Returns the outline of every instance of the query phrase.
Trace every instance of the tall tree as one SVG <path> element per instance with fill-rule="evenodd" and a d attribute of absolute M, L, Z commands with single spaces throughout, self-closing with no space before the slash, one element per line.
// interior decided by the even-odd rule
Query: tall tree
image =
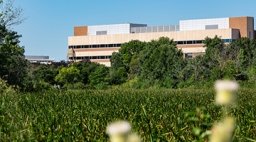
<path fill-rule="evenodd" d="M 9 0 L 10 1 L 5 1 L 1 0 L 0 3 L 0 56 L 0 77 L 5 80 L 7 80 L 8 83 L 12 85 L 17 85 L 21 86 L 23 83 L 24 77 L 26 76 L 27 64 L 28 64 L 24 56 L 24 48 L 19 45 L 19 39 L 21 36 L 17 34 L 17 32 L 10 30 L 10 26 L 15 25 L 13 24 L 18 24 L 22 21 L 18 18 L 20 18 L 21 10 L 18 9 L 13 7 L 13 1 Z"/>
<path fill-rule="evenodd" d="M 26 75 L 27 65 L 28 64 L 24 56 L 24 48 L 20 46 L 19 45 L 20 40 L 19 42 L 20 35 L 17 34 L 17 32 L 13 31 L 7 29 L 5 25 L 0 25 L 0 73 L 0 77 L 7 81 L 9 84 L 14 85 L 22 85 L 22 81 Z"/>
<path fill-rule="evenodd" d="M 140 67 L 139 66 L 139 55 L 140 51 L 142 51 L 146 44 L 147 43 L 143 42 L 137 40 L 133 40 L 129 42 L 122 45 L 118 53 L 116 52 L 112 54 L 111 62 L 110 77 L 110 83 L 113 84 L 120 84 L 124 82 L 128 79 L 128 80 L 133 78 L 134 76 L 138 75 Z"/>
<path fill-rule="evenodd" d="M 22 10 L 23 9 L 12 6 L 14 5 L 14 0 L 0 0 L 0 24 L 5 26 L 8 27 L 19 24 L 21 24 L 24 19 L 22 17 Z"/>
<path fill-rule="evenodd" d="M 151 84 L 156 84 L 165 87 L 176 87 L 177 84 L 179 80 L 179 73 L 182 69 L 184 65 L 184 61 L 183 54 L 181 50 L 177 49 L 176 44 L 173 40 L 171 40 L 168 38 L 163 37 L 158 40 L 154 40 L 148 43 L 140 55 L 140 61 L 141 71 L 140 76 L 143 80 L 147 80 Z"/>

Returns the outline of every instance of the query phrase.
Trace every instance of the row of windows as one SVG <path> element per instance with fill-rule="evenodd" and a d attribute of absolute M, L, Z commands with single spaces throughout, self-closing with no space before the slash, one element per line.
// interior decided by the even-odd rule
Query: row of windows
<path fill-rule="evenodd" d="M 203 40 L 192 40 L 190 41 L 176 41 L 175 40 L 176 44 L 180 45 L 178 44 L 202 44 L 203 42 Z"/>
<path fill-rule="evenodd" d="M 112 57 L 110 56 L 83 56 L 79 57 L 69 57 L 70 60 L 84 60 L 97 59 L 109 59 Z"/>
<path fill-rule="evenodd" d="M 69 49 L 73 49 L 88 48 L 108 48 L 119 47 L 122 45 L 120 44 L 99 44 L 97 45 L 81 45 L 73 46 L 69 46 Z"/>
<path fill-rule="evenodd" d="M 188 41 L 176 41 L 175 40 L 176 44 L 180 45 L 178 44 L 202 44 L 204 40 L 192 40 Z M 235 40 L 231 39 L 223 39 L 221 40 L 225 43 L 229 43 Z"/>
<path fill-rule="evenodd" d="M 110 56 L 83 56 L 79 57 L 69 57 L 69 60 L 84 60 L 99 59 L 109 59 L 112 57 Z M 184 54 L 186 59 L 190 59 L 193 58 L 193 53 L 186 53 Z"/>
<path fill-rule="evenodd" d="M 81 45 L 73 46 L 69 46 L 70 49 L 74 49 L 89 48 L 110 48 L 117 47 L 121 47 L 121 44 L 99 44 L 97 45 Z M 180 45 L 185 44 L 202 44 L 203 42 L 203 40 L 190 40 L 188 41 L 176 41 L 175 40 L 176 44 Z M 224 44 L 225 43 L 229 43 L 235 40 L 231 39 L 223 39 Z"/>

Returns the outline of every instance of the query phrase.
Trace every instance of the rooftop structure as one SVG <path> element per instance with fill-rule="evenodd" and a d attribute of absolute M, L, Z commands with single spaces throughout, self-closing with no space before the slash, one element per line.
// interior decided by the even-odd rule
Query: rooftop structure
<path fill-rule="evenodd" d="M 91 26 L 80 26 L 74 28 L 74 36 L 70 36 L 68 39 L 68 60 L 77 62 L 78 61 L 88 60 L 109 66 L 111 66 L 110 61 L 111 56 L 113 52 L 117 52 L 121 45 L 132 40 L 149 41 L 163 37 L 168 37 L 173 40 L 177 43 L 177 47 L 182 50 L 186 57 L 190 58 L 204 53 L 205 49 L 203 44 L 203 40 L 207 37 L 213 38 L 216 35 L 222 38 L 224 42 L 228 43 L 233 40 L 238 39 L 242 37 L 247 37 L 251 39 L 255 38 L 254 23 L 254 17 L 232 17 L 230 18 L 200 19 L 190 20 L 183 20 L 179 21 L 179 25 L 149 26 L 145 24 L 134 24 L 130 23 L 126 24 L 101 25 Z"/>
<path fill-rule="evenodd" d="M 50 64 L 54 61 L 50 59 L 49 60 L 49 56 L 38 56 L 32 55 L 34 56 L 29 55 L 24 57 L 26 58 L 24 59 L 26 59 L 31 63 L 47 64 Z"/>

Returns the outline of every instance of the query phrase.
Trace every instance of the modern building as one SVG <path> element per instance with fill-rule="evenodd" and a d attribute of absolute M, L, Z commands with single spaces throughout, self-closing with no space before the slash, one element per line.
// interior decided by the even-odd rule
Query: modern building
<path fill-rule="evenodd" d="M 228 43 L 233 40 L 238 39 L 242 37 L 247 37 L 252 39 L 255 37 L 254 22 L 254 17 L 232 17 L 230 18 L 202 19 L 192 20 L 183 20 L 179 21 L 179 25 L 155 26 L 149 26 L 145 24 L 130 24 L 132 23 L 124 24 L 103 25 L 91 26 L 84 26 L 74 27 L 74 35 L 68 38 L 68 60 L 76 62 L 86 60 L 88 60 L 109 66 L 111 66 L 110 59 L 113 52 L 117 52 L 121 45 L 132 40 L 149 41 L 163 37 L 167 37 L 174 40 L 177 44 L 177 47 L 182 50 L 186 57 L 190 58 L 204 53 L 205 49 L 203 44 L 203 40 L 207 37 L 214 38 L 216 35 L 222 38 L 224 42 Z"/>
<path fill-rule="evenodd" d="M 50 64 L 55 60 L 52 60 L 48 57 L 50 56 L 38 56 L 32 55 L 34 56 L 29 55 L 24 57 L 26 58 L 24 59 L 26 59 L 31 63 L 35 63 L 39 64 L 37 63 L 42 64 Z"/>

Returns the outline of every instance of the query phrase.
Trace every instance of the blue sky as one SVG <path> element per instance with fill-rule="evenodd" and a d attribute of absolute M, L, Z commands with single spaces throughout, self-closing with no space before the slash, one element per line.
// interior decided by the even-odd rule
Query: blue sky
<path fill-rule="evenodd" d="M 152 25 L 178 24 L 178 21 L 183 19 L 212 18 L 238 16 L 251 16 L 256 17 L 256 0 L 16 0 L 14 4 L 23 9 L 23 17 L 27 19 L 20 25 L 12 27 L 23 36 L 21 39 L 21 45 L 25 46 L 25 55 L 49 55 L 51 59 L 60 60 L 66 59 L 67 51 L 67 37 L 73 34 L 73 27 L 76 25 L 93 25 L 102 24 L 125 23 L 144 23 Z"/>

